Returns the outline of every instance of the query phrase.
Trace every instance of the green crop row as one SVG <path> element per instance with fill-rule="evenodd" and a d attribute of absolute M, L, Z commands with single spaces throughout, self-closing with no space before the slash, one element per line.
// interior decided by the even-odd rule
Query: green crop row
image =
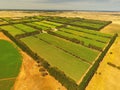
<path fill-rule="evenodd" d="M 42 23 L 51 24 L 49 25 L 57 26 L 61 26 L 62 24 L 49 21 L 44 21 L 46 20 L 42 21 Z"/>
<path fill-rule="evenodd" d="M 74 30 L 81 32 L 85 32 L 86 33 L 95 35 L 103 37 L 110 38 L 112 37 L 112 35 L 103 33 L 96 31 L 88 29 L 84 29 L 79 27 L 73 26 L 67 26 L 66 28 Z"/>
<path fill-rule="evenodd" d="M 71 25 L 79 26 L 85 28 L 90 29 L 97 30 L 104 26 L 104 25 L 99 24 L 95 24 L 86 22 L 75 21 L 77 22 L 70 22 Z"/>
<path fill-rule="evenodd" d="M 22 30 L 26 32 L 32 32 L 37 30 L 33 28 L 25 25 L 23 24 L 15 24 L 12 26 L 14 26 L 20 29 L 21 30 Z"/>
<path fill-rule="evenodd" d="M 41 25 L 45 27 L 51 28 L 55 28 L 56 26 L 55 25 L 51 25 L 43 22 L 42 21 L 40 22 L 33 22 L 36 24 Z"/>
<path fill-rule="evenodd" d="M 1 26 L 0 28 L 7 31 L 12 35 L 14 36 L 18 34 L 22 34 L 26 32 L 22 31 L 21 30 L 14 27 L 10 25 L 5 25 L 7 26 Z"/>
<path fill-rule="evenodd" d="M 68 54 L 65 52 L 43 41 L 42 41 L 38 38 L 32 37 L 32 36 L 30 37 L 22 38 L 21 40 L 34 52 L 35 52 L 41 57 L 45 59 L 52 67 L 56 67 L 60 69 L 59 70 L 63 71 L 66 75 L 76 81 L 78 81 L 82 76 L 88 68 L 89 66 L 89 64 L 85 63 L 81 60 L 80 60 L 69 54 Z M 74 68 L 71 71 L 70 67 Z"/>
<path fill-rule="evenodd" d="M 44 25 L 39 25 L 33 22 L 34 23 L 28 23 L 26 24 L 34 27 L 36 27 L 36 28 L 41 30 L 41 29 L 46 31 L 51 29 L 48 27 L 42 26 Z"/>
<path fill-rule="evenodd" d="M 72 29 L 65 28 L 61 28 L 58 30 L 62 31 L 75 35 L 87 38 L 93 40 L 100 42 L 106 43 L 109 42 L 110 39 L 108 38 L 102 37 L 97 35 L 89 34 L 84 32 L 80 32 Z"/>
<path fill-rule="evenodd" d="M 99 52 L 93 50 L 78 44 L 76 44 L 72 42 L 70 42 L 61 38 L 48 34 L 40 34 L 35 36 L 37 36 L 37 37 L 51 44 L 56 46 L 57 47 L 61 48 L 66 51 L 72 53 L 72 54 L 81 58 L 84 59 L 89 62 L 93 62 L 99 53 Z"/>
<path fill-rule="evenodd" d="M 79 43 L 87 47 L 91 47 L 89 46 L 91 45 L 95 46 L 96 51 L 97 50 L 96 47 L 100 48 L 98 50 L 100 49 L 101 52 L 102 50 L 105 46 L 107 44 L 99 42 L 98 42 L 94 40 L 89 39 L 82 37 L 71 34 L 65 32 L 59 31 L 55 31 L 57 32 L 53 32 L 56 36 L 70 40 L 70 41 L 73 40 L 73 42 L 79 41 L 76 43 L 80 44 Z M 82 42 L 84 43 L 81 43 Z"/>

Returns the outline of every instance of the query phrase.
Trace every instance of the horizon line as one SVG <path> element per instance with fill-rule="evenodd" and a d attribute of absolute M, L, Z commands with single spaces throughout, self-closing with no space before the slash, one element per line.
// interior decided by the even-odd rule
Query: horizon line
<path fill-rule="evenodd" d="M 93 12 L 120 12 L 120 11 L 116 10 L 79 10 L 65 9 L 0 9 L 0 11 L 54 11 L 52 12 L 57 11 L 87 11 L 90 12 L 88 11 Z"/>

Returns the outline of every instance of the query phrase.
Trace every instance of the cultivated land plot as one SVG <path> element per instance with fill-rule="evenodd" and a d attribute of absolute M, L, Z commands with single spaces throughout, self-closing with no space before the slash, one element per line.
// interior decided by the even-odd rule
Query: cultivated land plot
<path fill-rule="evenodd" d="M 36 29 L 25 25 L 23 24 L 14 24 L 15 27 L 25 32 L 31 32 L 36 31 Z"/>
<path fill-rule="evenodd" d="M 42 21 L 42 22 L 50 25 L 59 26 L 64 25 L 62 24 L 49 21 Z"/>
<path fill-rule="evenodd" d="M 1 26 L 0 28 L 4 30 L 9 32 L 10 34 L 14 36 L 18 34 L 23 34 L 25 32 L 20 30 L 21 29 L 14 28 L 16 27 L 9 25 L 5 25 L 7 26 Z"/>
<path fill-rule="evenodd" d="M 92 23 L 86 22 L 77 21 L 75 22 L 71 22 L 70 24 L 79 26 L 88 27 L 96 29 L 98 29 L 103 26 L 105 25 L 103 24 L 104 25 Z"/>
<path fill-rule="evenodd" d="M 42 21 L 40 22 L 33 22 L 36 24 L 41 25 L 45 27 L 51 28 L 55 28 L 56 26 L 55 25 L 51 25 L 43 22 Z"/>
<path fill-rule="evenodd" d="M 58 67 L 62 72 L 63 70 L 65 74 L 70 77 L 77 82 L 84 73 L 88 68 L 90 65 L 86 63 L 81 60 L 76 58 L 73 56 L 69 54 L 64 52 L 64 51 L 57 48 L 45 42 L 40 40 L 39 38 L 36 38 L 32 36 L 30 37 L 29 37 L 21 39 L 25 44 L 31 48 L 31 50 L 32 50 L 42 57 L 47 61 L 54 67 Z M 72 67 L 74 69 L 69 69 Z"/>
<path fill-rule="evenodd" d="M 76 30 L 72 29 L 64 28 L 62 28 L 58 30 L 63 31 L 74 35 L 82 37 L 86 37 L 92 40 L 100 41 L 106 43 L 110 40 L 110 38 L 106 38 L 102 36 L 91 34 L 84 32 L 80 32 Z M 85 31 L 84 28 L 83 30 Z"/>
<path fill-rule="evenodd" d="M 51 29 L 48 27 L 44 27 L 46 26 L 39 25 L 33 22 L 34 23 L 28 23 L 26 24 L 34 27 L 36 27 L 36 28 L 41 30 L 41 29 L 46 31 Z"/>
<path fill-rule="evenodd" d="M 67 51 L 67 52 L 77 56 L 91 63 L 92 63 L 92 61 L 96 58 L 99 53 L 100 52 L 91 49 L 83 46 L 81 45 L 76 44 L 72 42 L 66 40 L 55 36 L 54 35 L 46 34 L 40 34 L 36 36 L 41 39 L 42 39 L 42 40 L 47 42 L 51 44 L 64 50 Z"/>
<path fill-rule="evenodd" d="M 17 49 L 10 43 L 4 40 L 0 40 L 0 90 L 10 90 L 10 89 L 13 85 L 15 81 L 15 79 L 17 76 L 20 70 L 22 60 L 21 60 L 22 58 Z"/>
<path fill-rule="evenodd" d="M 105 37 L 111 38 L 112 36 L 113 35 L 103 33 L 97 32 L 99 31 L 94 31 L 90 29 L 84 29 L 79 27 L 73 26 L 68 25 L 66 28 L 75 30 L 76 31 L 83 32 L 95 35 Z"/>
<path fill-rule="evenodd" d="M 85 36 L 83 37 L 81 37 L 79 36 L 67 33 L 66 32 L 56 31 L 57 32 L 53 32 L 59 35 L 61 35 L 68 38 L 73 39 L 73 38 L 79 40 L 79 41 L 83 41 L 85 46 L 89 47 L 89 44 L 93 44 L 95 46 L 102 48 L 104 48 L 106 44 L 104 43 L 93 40 L 87 38 L 83 38 L 88 36 L 83 35 Z M 69 31 L 69 30 L 68 29 L 68 31 Z"/>

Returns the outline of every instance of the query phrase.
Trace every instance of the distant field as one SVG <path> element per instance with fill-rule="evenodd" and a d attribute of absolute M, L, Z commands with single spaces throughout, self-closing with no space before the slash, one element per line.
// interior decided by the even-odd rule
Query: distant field
<path fill-rule="evenodd" d="M 10 43 L 6 41 L 2 40 L 0 40 L 0 56 L 1 54 L 0 59 L 0 90 L 10 90 L 10 89 L 14 84 L 16 78 L 20 70 L 22 60 L 21 62 L 21 58 L 22 58 L 21 56 L 16 48 Z"/>
<path fill-rule="evenodd" d="M 27 32 L 31 32 L 36 31 L 36 29 L 25 25 L 23 24 L 14 24 L 14 26 L 22 31 Z"/>

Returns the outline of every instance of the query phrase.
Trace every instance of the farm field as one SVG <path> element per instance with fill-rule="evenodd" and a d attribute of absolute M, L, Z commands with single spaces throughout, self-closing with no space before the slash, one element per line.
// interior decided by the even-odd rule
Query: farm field
<path fill-rule="evenodd" d="M 46 31 L 51 29 L 48 27 L 44 27 L 46 26 L 39 25 L 33 22 L 31 23 L 26 23 L 26 24 L 36 28 L 41 30 L 41 29 Z"/>
<path fill-rule="evenodd" d="M 95 39 L 90 39 L 84 35 L 83 37 L 78 36 L 68 33 L 70 32 L 65 33 L 67 32 L 56 31 L 58 32 L 54 32 L 55 34 L 65 37 L 69 39 L 74 39 L 85 43 L 82 44 L 88 47 L 89 47 L 90 43 L 91 44 L 102 49 L 103 48 L 104 48 L 106 44 L 104 42 L 103 44 L 101 40 L 101 42 L 97 41 L 93 40 Z M 68 31 L 69 31 L 69 30 L 68 29 Z M 108 41 L 109 41 L 109 40 L 108 39 Z"/>
<path fill-rule="evenodd" d="M 21 58 L 22 60 L 22 58 L 18 51 L 12 44 L 7 41 L 3 40 L 0 40 L 0 49 L 1 47 L 0 52 L 0 56 L 1 54 L 0 61 L 0 90 L 10 90 L 13 86 L 15 82 L 17 76 L 20 70 L 21 65 L 22 61 Z M 6 52 L 7 50 L 7 54 Z"/>
<path fill-rule="evenodd" d="M 19 23 L 19 18 L 17 22 L 11 23 L 13 19 L 9 19 L 9 24 L 7 25 L 0 26 L 0 28 L 4 31 L 2 32 L 9 31 L 5 33 L 10 38 L 20 47 L 27 53 L 36 60 L 41 62 L 43 66 L 47 69 L 50 74 L 51 75 L 55 77 L 59 82 L 69 90 L 77 89 L 81 89 L 85 88 L 89 81 L 89 79 L 95 72 L 100 62 L 104 56 L 108 49 L 112 44 L 116 36 L 116 34 L 107 34 L 99 32 L 100 29 L 104 27 L 110 23 L 110 21 L 106 21 L 90 20 L 85 19 L 77 18 L 53 17 L 47 16 L 46 18 L 41 16 L 36 17 L 26 17 L 27 21 L 22 18 L 20 22 Z M 34 32 L 38 30 L 40 30 L 41 31 L 36 33 Z M 74 67 L 71 71 L 70 67 Z M 38 17 L 41 17 L 40 20 Z"/>
<path fill-rule="evenodd" d="M 16 24 L 12 25 L 19 29 L 25 32 L 32 32 L 37 30 L 33 28 L 25 25 L 23 24 Z"/>
<path fill-rule="evenodd" d="M 84 62 L 83 61 L 76 58 L 71 55 L 70 55 L 59 49 L 46 43 L 43 41 L 39 40 L 39 38 L 29 37 L 28 37 L 21 40 L 35 52 L 42 57 L 52 65 L 50 66 L 57 67 L 70 77 L 72 77 L 72 79 L 73 79 L 77 82 L 84 73 L 86 70 L 90 65 Z M 68 68 L 73 67 L 74 67 L 74 70 L 71 70 Z M 37 41 L 37 45 L 35 44 Z M 84 67 L 83 69 L 81 68 Z"/>
<path fill-rule="evenodd" d="M 10 34 L 14 36 L 18 34 L 23 34 L 24 32 L 25 31 L 21 31 L 21 30 L 14 27 L 10 25 L 5 25 L 7 26 L 1 26 L 0 28 L 4 30 L 9 32 Z"/>
<path fill-rule="evenodd" d="M 61 48 L 69 53 L 70 53 L 79 57 L 85 60 L 86 61 L 91 62 L 97 57 L 100 52 L 96 51 L 93 50 L 88 48 L 81 45 L 79 45 L 69 41 L 63 39 L 52 35 L 46 34 L 40 34 L 35 36 L 37 36 L 37 38 L 42 39 L 42 40 L 47 42 L 57 47 Z M 88 57 L 85 56 L 87 55 Z M 84 54 L 85 52 L 86 54 Z M 84 52 L 81 52 L 82 51 Z"/>

